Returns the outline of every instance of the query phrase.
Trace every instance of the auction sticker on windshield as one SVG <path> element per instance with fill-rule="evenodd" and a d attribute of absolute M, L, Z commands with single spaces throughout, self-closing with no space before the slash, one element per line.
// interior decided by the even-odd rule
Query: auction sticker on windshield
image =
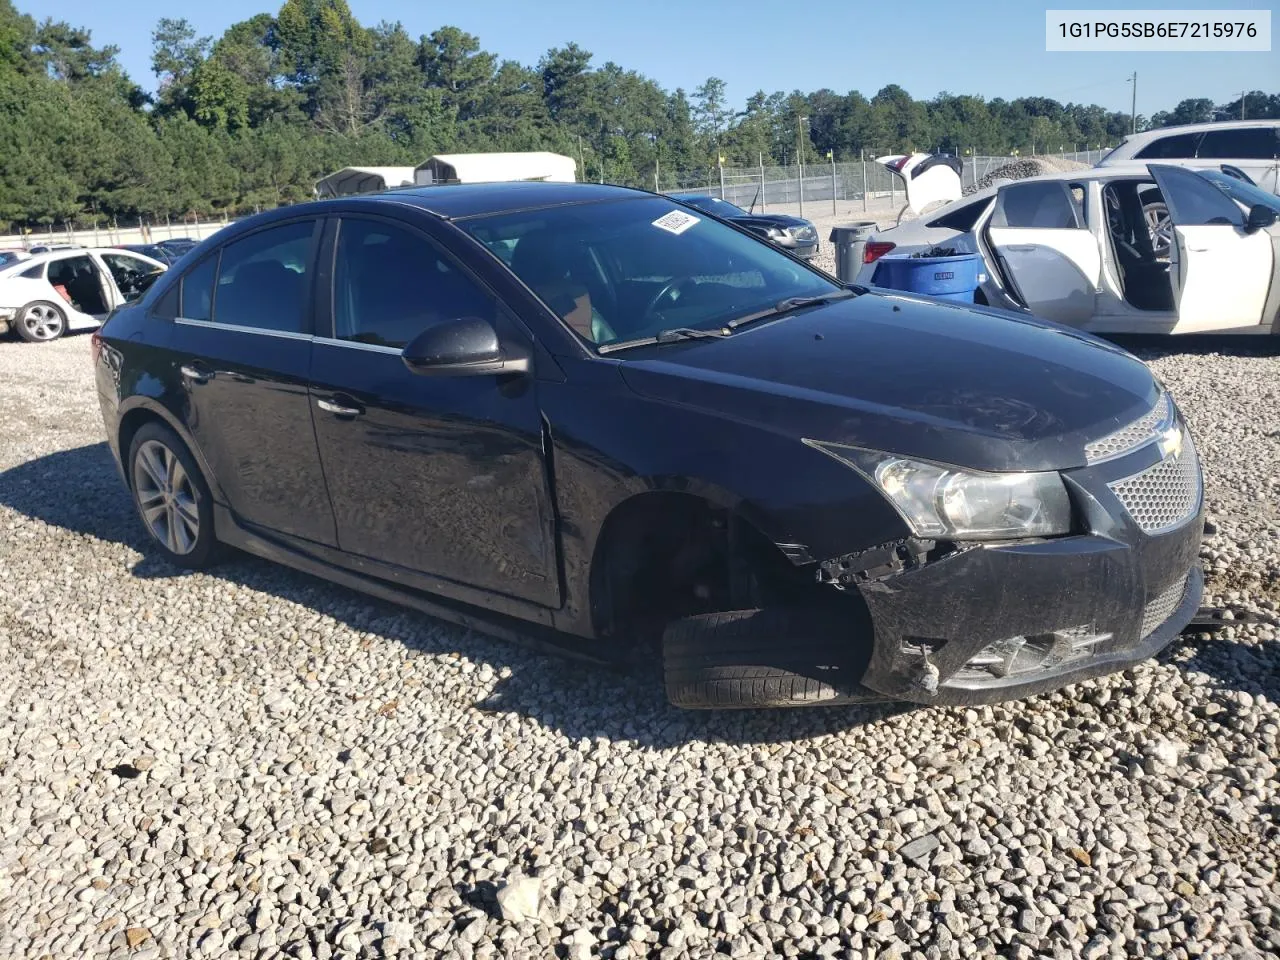
<path fill-rule="evenodd" d="M 656 227 L 677 235 L 681 234 L 699 222 L 699 218 L 679 210 L 674 210 L 651 223 Z"/>

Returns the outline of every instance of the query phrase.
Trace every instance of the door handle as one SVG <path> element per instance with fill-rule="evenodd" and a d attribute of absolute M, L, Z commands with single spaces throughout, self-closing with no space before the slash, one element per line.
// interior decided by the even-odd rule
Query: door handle
<path fill-rule="evenodd" d="M 316 404 L 320 409 L 340 417 L 354 417 L 363 413 L 363 409 L 357 406 L 348 406 L 330 399 L 319 399 Z"/>
<path fill-rule="evenodd" d="M 206 369 L 194 364 L 185 364 L 180 367 L 180 371 L 183 377 L 192 382 L 198 384 L 204 384 L 214 377 L 214 372 Z"/>
<path fill-rule="evenodd" d="M 1036 245 L 1030 244 L 1014 244 L 1006 246 L 1010 252 L 1032 252 L 1037 249 Z"/>

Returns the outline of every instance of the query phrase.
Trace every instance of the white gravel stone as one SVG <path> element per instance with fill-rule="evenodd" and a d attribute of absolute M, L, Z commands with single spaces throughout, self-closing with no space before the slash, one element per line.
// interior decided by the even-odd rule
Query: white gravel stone
<path fill-rule="evenodd" d="M 150 552 L 103 442 L 86 336 L 39 346 L 0 342 L 0 957 L 368 957 L 540 958 L 761 956 L 973 957 L 1270 956 L 1280 951 L 1276 905 L 1280 650 L 1280 357 L 1270 345 L 1171 343 L 1140 348 L 1190 419 L 1205 466 L 1214 533 L 1203 546 L 1208 604 L 1234 613 L 1225 630 L 1185 638 L 1140 667 L 1022 702 L 967 709 L 850 708 L 770 713 L 683 713 L 667 707 L 652 669 L 627 674 L 591 669 L 464 631 L 245 556 L 198 575 L 169 569 Z M 516 875 L 541 879 L 537 922 L 498 922 Z M 905 845 L 927 837 L 937 843 L 918 863 L 904 858 Z"/>

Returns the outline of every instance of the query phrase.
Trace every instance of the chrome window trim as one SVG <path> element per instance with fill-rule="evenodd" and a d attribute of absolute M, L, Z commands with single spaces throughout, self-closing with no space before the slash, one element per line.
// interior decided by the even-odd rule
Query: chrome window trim
<path fill-rule="evenodd" d="M 329 337 L 315 336 L 313 340 L 318 343 L 330 346 L 336 346 L 372 352 L 399 355 L 403 353 L 403 348 L 377 344 L 372 344 Z"/>
<path fill-rule="evenodd" d="M 313 338 L 311 334 L 252 327 L 207 320 L 192 319 L 179 316 L 173 319 L 176 324 L 241 333 L 257 334 L 285 339 L 309 341 Z"/>
<path fill-rule="evenodd" d="M 179 316 L 174 318 L 174 322 L 182 325 L 241 333 L 255 334 L 293 340 L 313 342 L 329 346 L 335 346 L 371 352 L 395 355 L 401 355 L 404 348 L 375 344 L 371 344 L 309 334 L 281 331 L 230 324 L 213 321 L 193 319 Z"/>

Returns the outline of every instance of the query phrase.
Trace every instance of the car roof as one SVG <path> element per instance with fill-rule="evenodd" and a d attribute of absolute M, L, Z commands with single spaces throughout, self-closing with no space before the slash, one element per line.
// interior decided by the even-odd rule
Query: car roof
<path fill-rule="evenodd" d="M 641 190 L 604 184 L 527 181 L 463 184 L 447 184 L 399 189 L 352 198 L 336 198 L 395 202 L 414 206 L 443 219 L 460 219 L 536 208 L 636 198 L 653 195 Z"/>
<path fill-rule="evenodd" d="M 1174 135 L 1202 132 L 1213 130 L 1251 129 L 1262 127 L 1280 127 L 1280 120 L 1271 119 L 1216 121 L 1156 128 L 1129 135 L 1124 142 L 1128 144 L 1143 144 L 1152 140 Z"/>
<path fill-rule="evenodd" d="M 89 253 L 106 254 L 118 254 L 125 252 L 163 267 L 168 267 L 164 262 L 131 250 L 123 250 L 119 247 L 82 247 L 69 249 L 56 249 L 41 253 L 34 254 L 20 261 L 26 269 L 46 262 L 50 262 L 75 256 L 82 256 Z M 17 264 L 9 264 L 6 269 L 11 268 Z"/>

